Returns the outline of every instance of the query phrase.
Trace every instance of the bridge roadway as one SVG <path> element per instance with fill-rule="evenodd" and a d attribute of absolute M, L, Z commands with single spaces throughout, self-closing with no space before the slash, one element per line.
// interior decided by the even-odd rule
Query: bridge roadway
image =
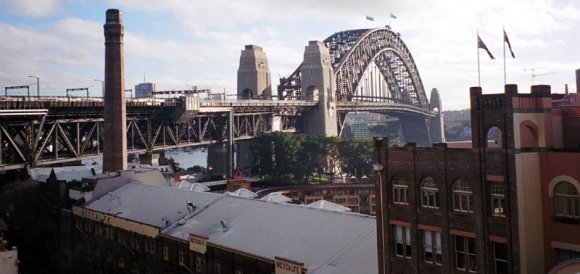
<path fill-rule="evenodd" d="M 160 150 L 222 142 L 230 139 L 237 140 L 252 138 L 261 132 L 280 131 L 299 131 L 299 117 L 311 108 L 317 106 L 317 102 L 293 100 L 200 100 L 196 97 L 178 97 L 162 99 L 127 98 L 127 127 L 128 149 L 130 153 L 147 153 Z M 53 164 L 96 157 L 102 154 L 103 100 L 97 97 L 86 98 L 74 97 L 40 97 L 0 96 L 0 166 L 0 170 L 18 169 L 26 167 Z M 337 102 L 337 109 L 341 122 L 348 111 L 395 112 L 415 113 L 424 116 L 430 116 L 421 109 L 411 105 L 382 102 Z M 229 124 L 233 124 L 232 132 Z"/>

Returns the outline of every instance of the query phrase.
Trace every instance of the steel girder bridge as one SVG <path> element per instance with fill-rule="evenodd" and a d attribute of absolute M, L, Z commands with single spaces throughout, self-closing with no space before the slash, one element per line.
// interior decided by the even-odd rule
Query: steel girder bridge
<path fill-rule="evenodd" d="M 429 119 L 435 115 L 430 107 L 419 72 L 411 54 L 399 34 L 388 28 L 361 29 L 337 32 L 324 40 L 325 45 L 329 48 L 335 79 L 337 106 L 338 128 L 342 131 L 347 112 L 364 111 L 382 113 L 399 118 L 406 140 L 416 142 L 421 145 L 429 145 L 431 141 L 429 130 Z M 278 99 L 283 100 L 298 100 L 304 97 L 301 88 L 301 64 L 289 77 L 280 79 L 280 84 L 278 88 Z"/>
<path fill-rule="evenodd" d="M 251 138 L 262 132 L 272 131 L 273 124 L 280 131 L 295 131 L 296 117 L 305 108 L 315 106 L 314 102 L 289 102 L 282 104 L 275 101 L 231 101 L 198 101 L 193 108 L 187 108 L 187 97 L 171 99 L 127 99 L 127 147 L 129 153 L 150 153 L 154 151 L 190 146 L 203 145 L 230 140 L 241 140 Z M 87 99 L 60 97 L 0 97 L 0 171 L 47 165 L 93 158 L 102 154 L 103 142 L 103 102 L 101 98 L 91 98 Z"/>

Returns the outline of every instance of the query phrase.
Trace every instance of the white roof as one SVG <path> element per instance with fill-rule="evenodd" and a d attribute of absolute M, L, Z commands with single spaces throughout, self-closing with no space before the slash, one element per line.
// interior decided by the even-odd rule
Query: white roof
<path fill-rule="evenodd" d="M 255 198 L 259 196 L 255 193 L 249 190 L 242 188 L 239 189 L 233 192 L 225 192 L 229 195 L 241 197 L 248 198 Z"/>
<path fill-rule="evenodd" d="M 84 177 L 89 177 L 94 175 L 91 169 L 92 166 L 68 166 L 64 167 L 60 167 L 40 168 L 34 168 L 29 170 L 29 174 L 34 181 L 39 182 L 46 182 L 53 168 L 58 180 L 63 180 L 67 182 L 75 181 L 80 181 Z"/>
<path fill-rule="evenodd" d="M 317 208 L 334 211 L 343 212 L 348 212 L 352 210 L 350 208 L 339 205 L 325 200 L 319 200 L 314 202 L 307 205 L 305 206 L 308 207 L 313 208 Z"/>
<path fill-rule="evenodd" d="M 154 186 L 136 183 L 128 183 L 89 203 L 85 207 L 90 209 L 157 226 L 163 228 L 162 234 L 187 242 L 190 234 L 207 237 L 210 243 L 272 260 L 276 257 L 280 257 L 305 264 L 309 274 L 332 274 L 377 273 L 376 222 L 375 217 L 361 214 L 330 211 L 290 204 L 273 203 L 261 200 L 203 192 L 193 192 L 175 188 Z M 195 210 L 190 213 L 186 206 L 188 199 L 195 204 Z M 167 227 L 165 220 L 169 223 Z"/>
<path fill-rule="evenodd" d="M 163 228 L 175 222 L 191 213 L 187 205 L 188 201 L 192 202 L 198 211 L 222 195 L 217 194 L 196 192 L 161 186 L 155 186 L 138 183 L 129 183 L 109 192 L 101 197 L 85 204 L 85 208 L 101 212 L 136 221 L 158 227 Z"/>
<path fill-rule="evenodd" d="M 202 192 L 206 192 L 210 191 L 210 188 L 199 183 L 191 183 L 185 180 L 182 180 L 179 184 L 177 188 L 180 189 L 184 189 L 192 191 Z"/>
<path fill-rule="evenodd" d="M 288 197 L 277 192 L 272 192 L 274 193 L 270 193 L 261 198 L 261 200 L 273 202 L 282 203 L 290 202 L 293 199 L 288 198 Z"/>
<path fill-rule="evenodd" d="M 374 217 L 360 214 L 338 212 L 305 207 L 299 205 L 275 203 L 259 200 L 224 195 L 181 225 L 172 226 L 162 233 L 186 241 L 190 233 L 208 238 L 211 243 L 273 260 L 276 256 L 299 262 L 303 262 L 309 274 L 335 274 L 378 273 L 376 238 L 376 221 Z"/>

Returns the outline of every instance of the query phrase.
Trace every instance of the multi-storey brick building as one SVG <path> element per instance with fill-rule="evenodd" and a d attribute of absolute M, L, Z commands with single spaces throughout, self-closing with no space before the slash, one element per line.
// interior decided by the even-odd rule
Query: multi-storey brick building
<path fill-rule="evenodd" d="M 409 143 L 404 147 L 388 147 L 387 140 L 375 140 L 378 246 L 380 273 L 548 273 L 573 273 L 571 269 L 578 269 L 580 262 L 571 259 L 580 257 L 580 172 L 578 168 L 580 161 L 580 99 L 580 94 L 551 95 L 550 86 L 533 86 L 530 94 L 519 94 L 515 85 L 507 85 L 505 93 L 483 95 L 480 87 L 470 89 L 471 106 L 472 148 L 453 148 L 445 144 L 436 144 L 428 148 L 421 148 Z M 488 146 L 493 137 L 499 146 Z"/>
<path fill-rule="evenodd" d="M 269 191 L 275 190 L 288 197 L 303 204 L 308 204 L 320 200 L 325 200 L 349 208 L 354 212 L 365 214 L 375 215 L 376 211 L 375 192 L 374 184 L 330 184 L 328 185 L 306 186 L 299 186 L 284 188 L 280 188 L 270 189 Z"/>

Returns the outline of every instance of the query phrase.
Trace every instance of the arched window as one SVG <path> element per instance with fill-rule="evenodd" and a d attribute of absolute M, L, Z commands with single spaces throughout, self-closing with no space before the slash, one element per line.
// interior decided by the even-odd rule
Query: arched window
<path fill-rule="evenodd" d="M 460 179 L 454 183 L 453 188 L 453 210 L 457 212 L 473 213 L 472 196 L 473 196 L 472 187 L 466 182 Z"/>
<path fill-rule="evenodd" d="M 490 128 L 487 132 L 487 137 L 485 146 L 489 148 L 501 148 L 502 146 L 502 141 L 501 137 L 502 133 L 500 129 L 499 128 L 494 126 Z"/>
<path fill-rule="evenodd" d="M 399 174 L 394 177 L 392 182 L 393 190 L 393 203 L 395 204 L 408 205 L 408 198 L 407 194 L 408 190 L 408 184 L 405 180 L 404 177 L 400 174 Z"/>
<path fill-rule="evenodd" d="M 436 184 L 433 178 L 431 177 L 427 177 L 425 178 L 424 178 L 421 184 L 422 199 L 422 207 L 429 208 L 433 208 L 438 209 L 439 207 L 439 189 Z"/>
<path fill-rule="evenodd" d="M 555 202 L 556 215 L 561 217 L 572 218 L 580 218 L 580 195 L 578 189 L 574 185 L 570 183 L 565 181 L 561 181 L 556 185 L 554 190 Z"/>

